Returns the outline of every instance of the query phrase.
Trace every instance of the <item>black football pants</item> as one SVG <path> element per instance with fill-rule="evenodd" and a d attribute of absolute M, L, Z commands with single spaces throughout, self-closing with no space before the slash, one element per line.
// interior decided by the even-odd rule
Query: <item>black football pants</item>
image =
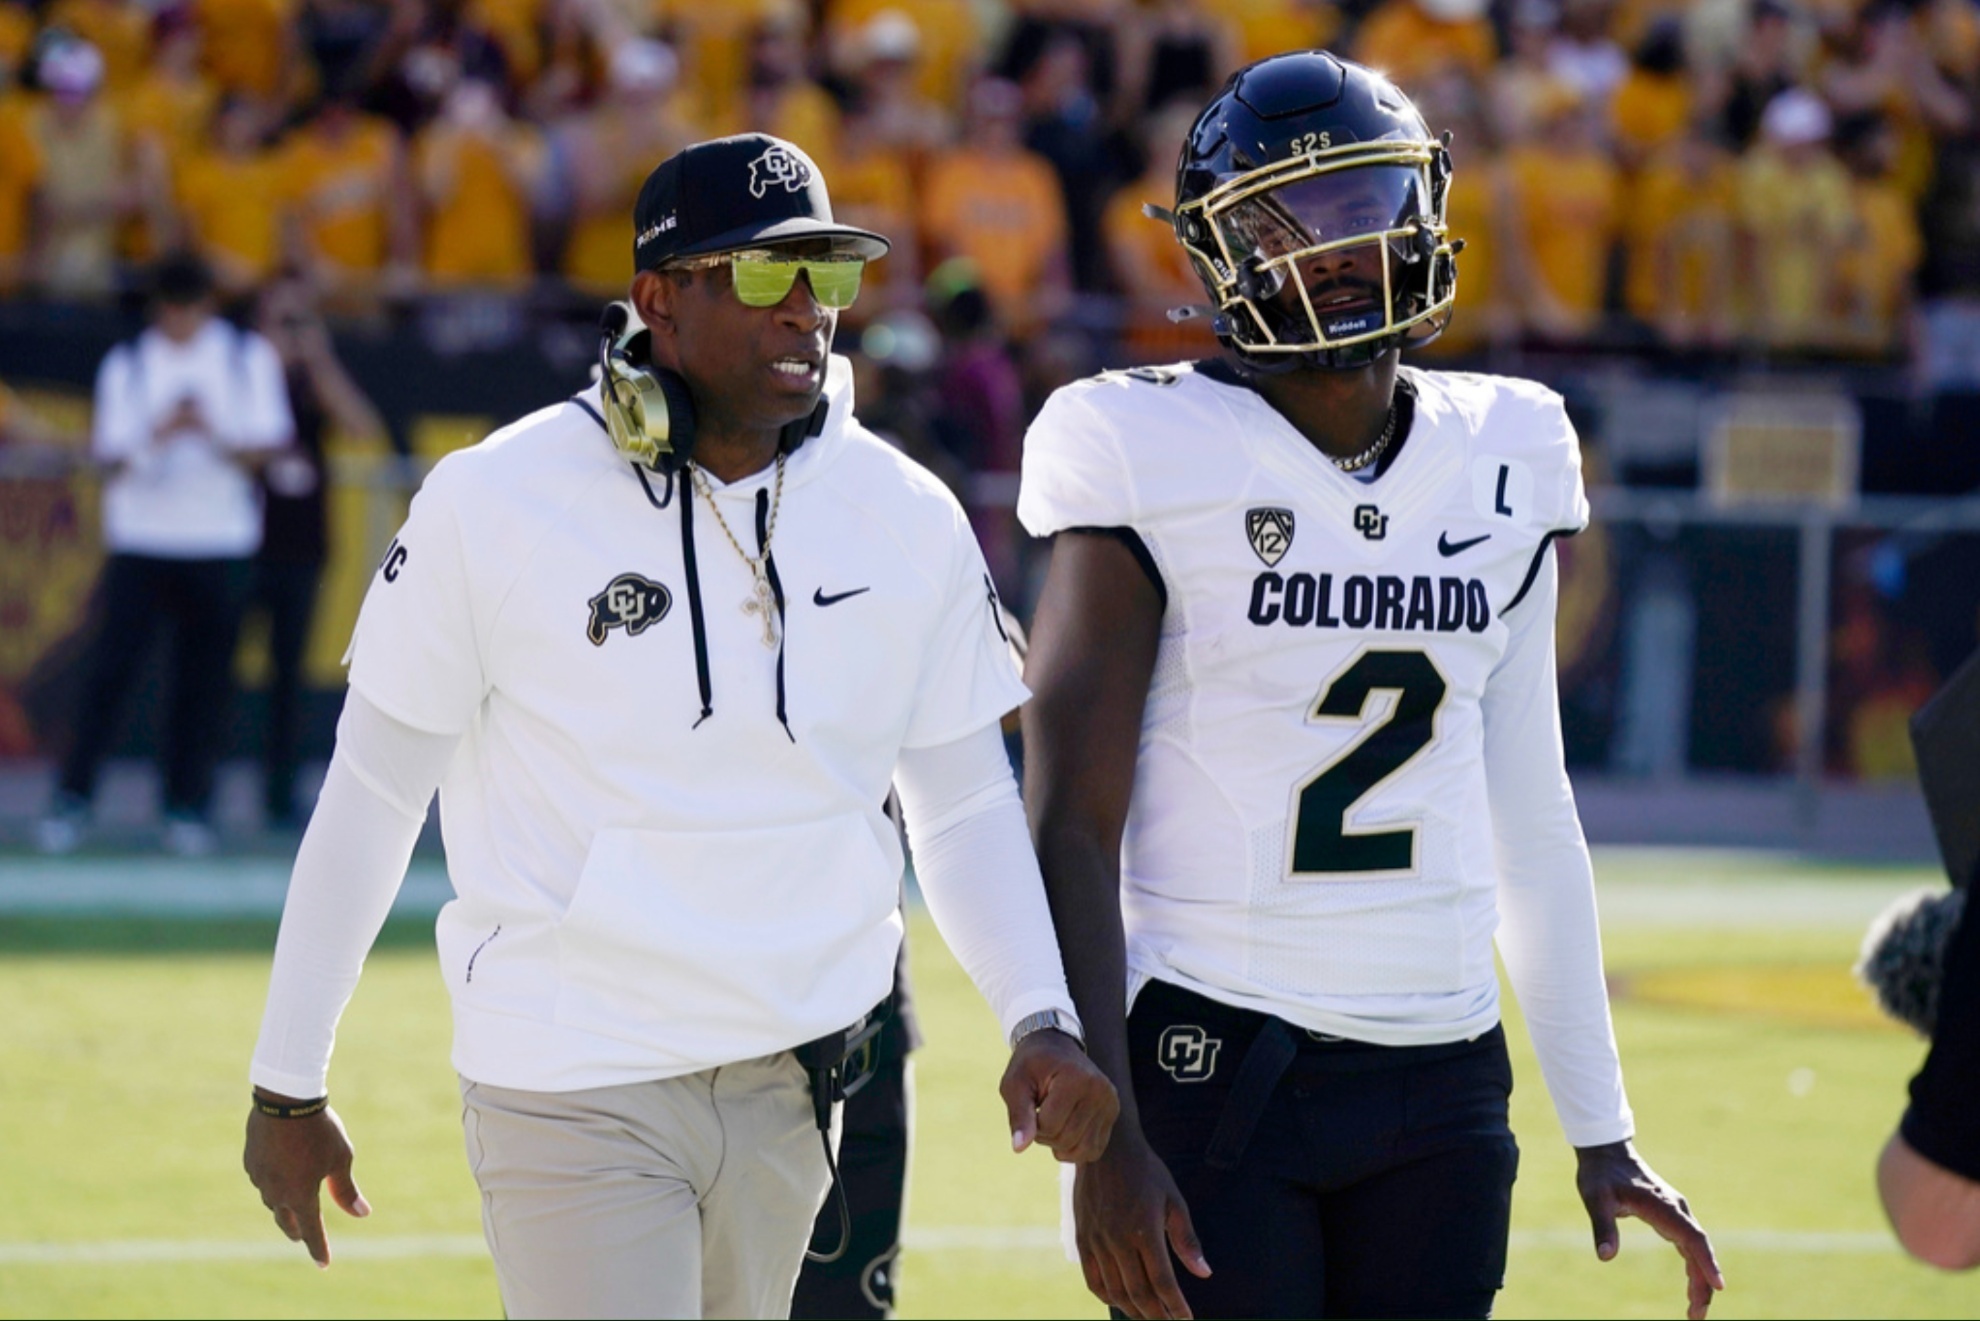
<path fill-rule="evenodd" d="M 63 793 L 87 800 L 94 792 L 96 776 L 151 645 L 169 625 L 173 657 L 163 740 L 166 811 L 205 816 L 211 794 L 214 764 L 231 691 L 234 647 L 251 568 L 247 559 L 171 559 L 113 553 L 106 561 L 100 586 L 101 628 L 90 651 L 73 741 L 63 765 L 60 784 Z"/>
<path fill-rule="evenodd" d="M 1512 1078 L 1501 1028 L 1470 1041 L 1402 1049 L 1320 1038 L 1264 1015 L 1228 1007 L 1162 982 L 1151 982 L 1138 996 L 1128 1023 L 1133 1079 L 1145 1134 L 1177 1180 L 1214 1275 L 1205 1281 L 1175 1266 L 1183 1293 L 1197 1317 L 1487 1317 L 1503 1279 L 1517 1149 L 1507 1118 Z"/>

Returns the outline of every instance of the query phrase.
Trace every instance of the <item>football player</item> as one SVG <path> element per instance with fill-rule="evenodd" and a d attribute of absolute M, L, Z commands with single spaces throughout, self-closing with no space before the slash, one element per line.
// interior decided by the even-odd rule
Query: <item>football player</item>
<path fill-rule="evenodd" d="M 1617 1217 L 1639 1215 L 1683 1254 L 1693 1319 L 1724 1283 L 1705 1234 L 1681 1197 L 1637 1155 L 1604 988 L 1591 867 L 1563 762 L 1553 651 L 1556 575 L 1550 544 L 1587 524 L 1576 438 L 1557 394 L 1526 381 L 1400 367 L 1400 351 L 1435 337 L 1452 315 L 1458 246 L 1445 227 L 1451 157 L 1401 91 L 1380 74 L 1317 51 L 1278 55 L 1237 72 L 1197 120 L 1181 154 L 1172 225 L 1206 289 L 1223 359 L 1101 375 L 1055 393 L 1028 433 L 1018 513 L 1033 534 L 1057 538 L 1027 663 L 1028 804 L 1075 1001 L 1123 1108 L 1106 1155 L 1078 1171 L 1073 1198 L 1079 1255 L 1091 1291 L 1128 1316 L 1487 1316 L 1502 1281 L 1517 1150 L 1507 1120 L 1510 1073 L 1493 964 L 1495 933 L 1569 1142 L 1600 1259 L 1618 1252 Z"/>

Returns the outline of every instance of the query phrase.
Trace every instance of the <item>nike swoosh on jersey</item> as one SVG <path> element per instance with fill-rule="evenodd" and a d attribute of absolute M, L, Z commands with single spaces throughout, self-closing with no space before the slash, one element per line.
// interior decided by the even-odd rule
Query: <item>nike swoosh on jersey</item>
<path fill-rule="evenodd" d="M 870 591 L 870 587 L 863 587 L 829 596 L 823 593 L 822 587 L 815 590 L 813 600 L 814 604 L 821 607 L 833 605 L 852 597 Z"/>
<path fill-rule="evenodd" d="M 1447 533 L 1440 533 L 1437 548 L 1442 557 L 1452 557 L 1480 544 L 1491 537 L 1489 533 L 1456 543 L 1450 542 Z"/>

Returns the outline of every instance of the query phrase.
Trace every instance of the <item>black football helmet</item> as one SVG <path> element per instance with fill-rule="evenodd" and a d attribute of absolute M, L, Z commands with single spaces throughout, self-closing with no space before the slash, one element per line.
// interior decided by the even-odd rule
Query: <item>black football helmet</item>
<path fill-rule="evenodd" d="M 1247 368 L 1265 373 L 1304 366 L 1336 369 L 1363 366 L 1395 347 L 1428 343 L 1447 325 L 1455 295 L 1456 251 L 1445 222 L 1451 167 L 1446 141 L 1435 140 L 1410 100 L 1386 76 L 1323 51 L 1276 54 L 1236 72 L 1198 117 L 1181 151 L 1172 223 L 1212 302 L 1214 332 Z"/>

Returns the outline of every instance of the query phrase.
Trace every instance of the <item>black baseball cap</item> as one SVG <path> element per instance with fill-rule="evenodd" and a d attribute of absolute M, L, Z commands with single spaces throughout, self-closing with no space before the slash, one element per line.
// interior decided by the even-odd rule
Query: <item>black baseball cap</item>
<path fill-rule="evenodd" d="M 883 257 L 890 242 L 878 234 L 834 222 L 823 174 L 809 156 L 794 144 L 766 134 L 749 133 L 692 144 L 657 166 L 643 184 L 634 209 L 634 268 L 653 269 L 678 258 L 730 251 L 761 244 L 819 237 L 838 240 L 848 249 L 869 260 Z"/>

